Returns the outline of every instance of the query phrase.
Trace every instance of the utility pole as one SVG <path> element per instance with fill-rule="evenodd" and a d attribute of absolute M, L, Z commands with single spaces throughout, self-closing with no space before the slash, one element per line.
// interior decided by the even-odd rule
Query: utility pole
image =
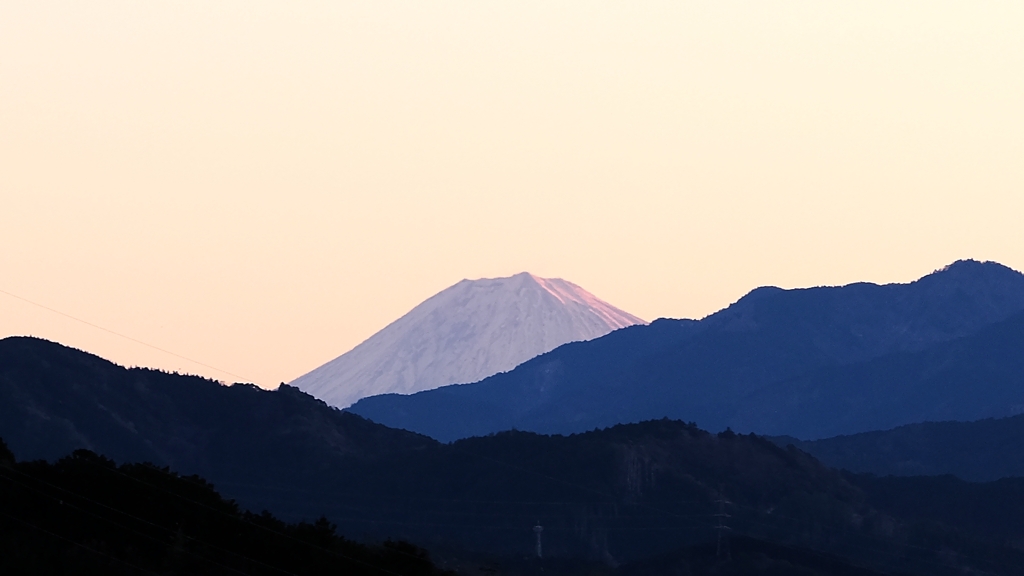
<path fill-rule="evenodd" d="M 732 517 L 726 511 L 726 505 L 731 504 L 724 496 L 723 488 L 720 484 L 718 499 L 716 501 L 718 505 L 718 512 L 713 516 L 717 517 L 717 524 L 716 528 L 717 534 L 717 546 L 716 557 L 722 557 L 723 547 L 723 540 L 725 540 L 726 534 L 731 528 L 725 524 L 727 518 Z"/>
<path fill-rule="evenodd" d="M 542 536 L 543 528 L 538 520 L 537 524 L 532 528 L 536 535 L 536 554 L 538 558 L 542 558 Z"/>

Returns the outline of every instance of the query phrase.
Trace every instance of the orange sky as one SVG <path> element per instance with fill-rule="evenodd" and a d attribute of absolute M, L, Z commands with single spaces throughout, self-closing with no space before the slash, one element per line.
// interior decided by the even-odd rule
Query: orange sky
<path fill-rule="evenodd" d="M 750 2 L 405 2 L 123 1 L 62 2 L 5 0 L 0 9 L 0 288 L 228 373 L 159 352 L 0 294 L 0 335 L 31 334 L 63 342 L 130 365 L 149 365 L 270 386 L 293 378 L 350 348 L 437 291 L 463 278 L 503 276 L 521 271 L 566 278 L 639 317 L 698 317 L 717 310 L 757 285 L 804 286 L 858 281 L 908 281 L 959 258 L 991 259 L 1024 270 L 1024 3 L 967 1 Z"/>

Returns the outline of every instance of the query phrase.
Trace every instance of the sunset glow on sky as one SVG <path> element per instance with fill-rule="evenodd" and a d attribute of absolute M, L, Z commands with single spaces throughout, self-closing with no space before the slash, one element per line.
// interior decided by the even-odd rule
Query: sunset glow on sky
<path fill-rule="evenodd" d="M 196 361 L 191 363 L 0 293 L 0 336 L 31 334 L 84 349 L 123 364 L 152 366 L 271 386 L 294 378 L 351 348 L 434 293 L 464 278 L 507 276 L 521 271 L 568 280 L 640 318 L 701 317 L 733 302 L 754 287 L 909 281 L 961 258 L 992 260 L 1024 270 L 1024 3 L 983 1 L 717 2 L 461 2 L 71 1 L 5 0 L 0 12 L 0 289 Z"/>

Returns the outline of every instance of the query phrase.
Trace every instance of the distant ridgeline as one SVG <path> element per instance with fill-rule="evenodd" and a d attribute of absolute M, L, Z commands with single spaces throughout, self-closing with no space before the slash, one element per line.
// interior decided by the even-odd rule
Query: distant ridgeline
<path fill-rule="evenodd" d="M 137 480 L 186 491 L 196 484 L 146 466 L 118 467 L 82 452 L 55 465 L 23 461 L 41 457 L 53 459 L 81 446 L 124 462 L 146 460 L 185 475 L 200 474 L 241 507 L 226 505 L 206 486 L 189 493 L 193 499 L 235 516 L 230 522 L 257 522 L 239 510 L 268 510 L 288 522 L 326 517 L 342 535 L 361 541 L 402 540 L 427 548 L 439 566 L 486 568 L 481 574 L 582 573 L 644 573 L 654 565 L 699 574 L 870 574 L 874 572 L 931 575 L 978 573 L 1016 575 L 1024 564 L 1024 479 L 975 485 L 952 478 L 876 478 L 848 475 L 829 468 L 798 449 L 780 447 L 759 436 L 704 432 L 691 424 L 663 419 L 563 437 L 513 431 L 444 445 L 423 436 L 385 427 L 332 408 L 288 386 L 273 392 L 139 369 L 128 370 L 82 352 L 40 340 L 14 337 L 0 342 L 0 432 L 20 461 L 1 481 L 39 495 L 39 503 L 20 509 L 21 495 L 5 504 L 5 521 L 35 524 L 26 553 L 33 559 L 52 533 L 65 537 L 56 557 L 71 555 L 69 539 L 95 548 L 81 531 L 85 520 L 27 516 L 44 505 L 59 512 L 69 503 L 86 508 L 88 499 L 163 527 L 178 516 L 145 516 L 127 487 Z M 202 533 L 183 528 L 141 555 L 153 562 L 202 543 Z M 716 527 L 721 513 L 729 514 L 725 556 L 718 556 Z M 544 564 L 527 560 L 535 551 L 535 524 L 543 525 Z M 113 536 L 104 550 L 142 550 L 142 535 L 124 544 Z M 83 471 L 92 469 L 101 475 L 118 474 L 127 484 L 104 484 Z M 284 533 L 325 534 L 322 528 L 275 525 Z M 192 514 L 149 496 L 156 499 L 154 514 Z M 218 549 L 234 550 L 229 541 L 213 540 Z M 131 528 L 146 524 L 130 518 L 119 522 Z M 387 558 L 388 547 L 364 552 Z M 227 551 L 208 556 L 226 564 Z M 230 541 L 234 528 L 217 529 Z M 241 553 L 267 563 L 266 557 Z"/>
<path fill-rule="evenodd" d="M 815 456 L 827 465 L 861 473 L 902 476 L 951 474 L 970 481 L 985 482 L 1013 476 L 1024 477 L 1024 415 L 999 419 L 989 419 L 973 422 L 930 422 L 903 426 L 890 430 L 870 432 L 811 441 L 802 441 L 789 437 L 772 437 L 773 441 L 783 446 L 791 443 Z"/>
<path fill-rule="evenodd" d="M 406 396 L 386 395 L 364 398 L 349 409 L 374 421 L 446 441 L 516 428 L 544 433 L 573 433 L 624 423 L 666 417 L 694 422 L 713 431 L 726 429 L 811 439 L 883 429 L 918 422 L 1011 416 L 1024 410 L 1024 293 L 1024 275 L 996 263 L 961 261 L 912 283 L 883 285 L 860 283 L 846 286 L 792 290 L 759 287 L 726 309 L 699 321 L 662 319 L 645 326 L 632 326 L 592 341 L 565 345 L 479 383 L 446 387 Z"/>

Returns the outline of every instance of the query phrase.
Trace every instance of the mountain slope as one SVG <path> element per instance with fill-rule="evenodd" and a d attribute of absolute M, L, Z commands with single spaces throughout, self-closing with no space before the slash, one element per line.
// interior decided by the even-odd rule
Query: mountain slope
<path fill-rule="evenodd" d="M 929 346 L 967 335 L 1024 310 L 1024 275 L 995 263 L 961 261 L 909 284 L 876 285 L 863 283 L 846 286 L 792 290 L 761 288 L 753 291 L 733 305 L 698 322 L 681 320 L 658 320 L 647 326 L 636 326 L 593 341 L 564 346 L 521 365 L 514 370 L 470 385 L 452 386 L 408 396 L 385 395 L 363 399 L 349 410 L 386 425 L 420 432 L 444 441 L 513 428 L 549 433 L 570 433 L 626 422 L 665 417 L 696 421 L 703 427 L 718 431 L 729 425 L 742 400 L 768 386 L 817 370 L 862 362 L 896 352 L 925 350 Z"/>
<path fill-rule="evenodd" d="M 768 386 L 741 400 L 737 411 L 727 421 L 738 430 L 752 430 L 771 435 L 785 434 L 805 439 L 811 439 L 876 430 L 883 430 L 910 423 L 954 420 L 967 421 L 1024 413 L 1024 313 L 1019 313 L 1006 320 L 993 324 L 970 336 L 938 344 L 920 352 L 899 352 L 857 364 L 823 368 Z"/>
<path fill-rule="evenodd" d="M 615 308 L 574 284 L 560 279 L 546 279 L 522 273 L 508 278 L 464 280 L 430 298 L 347 353 L 295 380 L 291 384 L 337 407 L 346 407 L 362 397 L 387 393 L 407 394 L 451 384 L 477 381 L 497 373 L 510 370 L 522 362 L 569 342 L 591 340 L 623 327 L 645 323 L 640 319 Z"/>
<path fill-rule="evenodd" d="M 901 426 L 893 429 L 841 436 L 810 441 L 801 441 L 794 438 L 776 438 L 781 445 L 792 443 L 801 449 L 812 454 L 827 465 L 860 473 L 870 473 L 882 476 L 953 475 L 968 481 L 985 482 L 1013 476 L 1024 478 L 1024 414 L 1006 418 L 993 418 L 970 422 L 930 422 Z"/>
<path fill-rule="evenodd" d="M 554 558 L 583 558 L 612 565 L 647 558 L 713 539 L 721 495 L 727 496 L 732 533 L 784 546 L 831 554 L 876 571 L 937 575 L 965 573 L 1017 574 L 1024 555 L 1011 544 L 1024 538 L 1019 484 L 1001 483 L 993 501 L 986 486 L 974 491 L 956 482 L 941 485 L 944 494 L 969 494 L 976 508 L 923 511 L 899 494 L 920 484 L 883 482 L 875 492 L 900 504 L 900 515 L 874 503 L 861 485 L 795 448 L 781 448 L 755 435 L 711 434 L 679 421 L 653 421 L 568 436 L 545 436 L 524 432 L 510 432 L 443 445 L 413 434 L 387 429 L 333 409 L 290 387 L 272 393 L 245 386 L 228 387 L 192 377 L 120 368 L 84 353 L 34 339 L 0 340 L 0 427 L 19 438 L 21 459 L 55 448 L 40 445 L 40 441 L 90 442 L 96 451 L 147 452 L 158 466 L 172 465 L 167 458 L 204 470 L 222 494 L 253 510 L 267 509 L 289 521 L 317 518 L 324 513 L 346 536 L 374 540 L 397 537 L 429 548 L 440 566 L 459 566 L 463 557 L 522 558 L 533 551 L 535 523 L 544 525 L 544 551 Z M 991 520 L 971 510 L 988 510 L 1008 498 L 1007 513 Z M 25 431 L 74 430 L 78 435 L 42 434 L 36 439 Z M 982 538 L 962 526 L 990 526 Z M 0 467 L 9 465 L 10 457 L 0 450 Z"/>
<path fill-rule="evenodd" d="M 432 566 L 425 551 L 403 542 L 388 541 L 383 545 L 369 546 L 341 537 L 326 518 L 313 523 L 287 524 L 265 513 L 256 515 L 223 498 L 198 476 L 186 477 L 146 464 L 120 464 L 81 449 L 55 462 L 17 462 L 0 439 L 0 534 L 0 572 L 7 574 L 96 574 L 179 573 L 210 575 L 229 574 L 442 574 Z M 713 546 L 690 547 L 656 563 L 688 564 L 694 574 L 774 574 L 783 569 L 809 575 L 876 576 L 875 572 L 858 569 L 838 558 L 828 558 L 819 553 L 743 537 L 729 541 L 730 558 L 716 558 Z M 567 557 L 551 559 L 490 558 L 481 574 L 523 575 L 540 573 L 594 575 L 670 573 L 650 567 L 648 562 L 615 570 L 603 562 Z"/>
<path fill-rule="evenodd" d="M 411 433 L 389 429 L 330 407 L 292 387 L 283 386 L 277 391 L 265 391 L 251 385 L 224 386 L 210 380 L 138 368 L 126 369 L 90 354 L 36 338 L 11 337 L 0 340 L 0 433 L 19 459 L 54 459 L 84 447 L 120 461 L 148 461 L 189 474 L 197 473 L 217 481 L 239 481 L 259 477 L 267 481 L 288 478 L 297 462 L 325 469 L 346 462 L 376 457 L 393 449 L 417 449 L 435 442 Z"/>
<path fill-rule="evenodd" d="M 434 568 L 423 551 L 405 543 L 388 542 L 382 546 L 366 546 L 339 537 L 328 522 L 287 524 L 267 514 L 258 515 L 240 510 L 236 503 L 224 499 L 199 477 L 186 477 L 145 464 L 115 464 L 109 460 L 82 449 L 51 464 L 44 462 L 15 462 L 0 439 L 0 574 L 96 574 L 133 576 L 141 574 L 238 575 L 335 574 L 378 576 L 382 574 L 429 575 L 452 574 Z"/>

